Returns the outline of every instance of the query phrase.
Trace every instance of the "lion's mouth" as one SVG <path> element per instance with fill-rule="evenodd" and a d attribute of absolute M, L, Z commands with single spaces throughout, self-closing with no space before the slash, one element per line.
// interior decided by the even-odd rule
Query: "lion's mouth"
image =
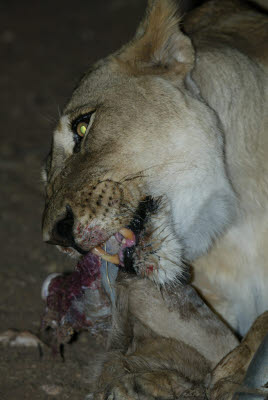
<path fill-rule="evenodd" d="M 116 233 L 103 243 L 96 246 L 88 250 L 86 250 L 78 245 L 74 243 L 72 247 L 66 247 L 58 246 L 62 252 L 67 254 L 76 258 L 76 254 L 80 254 L 80 263 L 86 261 L 90 254 L 97 256 L 104 262 L 113 264 L 117 266 L 123 267 L 128 271 L 131 263 L 131 257 L 135 247 L 138 243 L 138 238 L 139 236 L 137 232 L 135 233 L 129 228 L 122 228 Z"/>
<path fill-rule="evenodd" d="M 154 200 L 150 197 L 148 197 L 141 201 L 136 211 L 130 224 L 126 227 L 121 228 L 118 232 L 114 234 L 105 240 L 106 233 L 96 227 L 94 231 L 95 238 L 101 239 L 96 244 L 90 247 L 91 237 L 88 237 L 85 229 L 85 234 L 82 238 L 81 244 L 74 240 L 72 248 L 68 247 L 67 248 L 59 247 L 62 251 L 71 255 L 75 255 L 74 253 L 82 255 L 81 261 L 86 260 L 87 256 L 91 253 L 99 257 L 105 262 L 123 267 L 128 272 L 134 272 L 133 265 L 133 254 L 136 248 L 139 244 L 140 237 L 145 228 L 145 225 L 148 219 L 156 210 L 158 206 L 158 201 Z M 79 228 L 78 231 L 80 233 Z"/>
<path fill-rule="evenodd" d="M 132 230 L 128 228 L 122 228 L 122 229 L 106 242 L 105 242 L 103 248 L 102 246 L 98 246 L 92 249 L 91 252 L 106 261 L 114 264 L 124 266 L 124 254 L 125 250 L 131 248 L 137 244 L 136 236 Z M 114 237 L 119 246 L 115 254 L 109 254 L 107 251 L 107 243 L 111 241 Z"/>

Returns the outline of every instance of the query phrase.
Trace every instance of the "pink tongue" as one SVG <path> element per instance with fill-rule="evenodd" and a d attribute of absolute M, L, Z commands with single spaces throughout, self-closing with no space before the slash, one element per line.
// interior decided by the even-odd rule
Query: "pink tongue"
<path fill-rule="evenodd" d="M 133 240 L 124 238 L 124 236 L 118 232 L 119 233 L 116 233 L 115 237 L 118 242 L 121 243 L 121 247 L 119 253 L 118 252 L 120 262 L 120 266 L 124 267 L 124 250 L 127 248 L 134 246 L 136 243 L 136 238 Z M 124 240 L 124 243 L 121 242 Z"/>

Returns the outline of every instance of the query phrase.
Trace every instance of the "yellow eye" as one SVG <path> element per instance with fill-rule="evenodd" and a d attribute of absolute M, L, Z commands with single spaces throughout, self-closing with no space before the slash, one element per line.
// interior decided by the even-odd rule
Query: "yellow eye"
<path fill-rule="evenodd" d="M 76 130 L 78 135 L 82 137 L 84 136 L 87 130 L 88 124 L 89 123 L 84 122 L 80 122 L 77 126 Z"/>

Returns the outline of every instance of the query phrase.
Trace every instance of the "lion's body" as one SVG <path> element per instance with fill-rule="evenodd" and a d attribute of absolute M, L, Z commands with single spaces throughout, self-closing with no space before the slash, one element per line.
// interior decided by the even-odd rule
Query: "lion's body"
<path fill-rule="evenodd" d="M 183 258 L 194 264 L 194 283 L 212 307 L 237 331 L 244 335 L 256 317 L 268 307 L 268 222 L 267 197 L 268 193 L 267 74 L 268 25 L 266 16 L 238 1 L 210 1 L 186 17 L 185 30 L 193 42 L 180 32 L 174 12 L 175 8 L 170 0 L 158 0 L 152 5 L 134 40 L 117 52 L 95 66 L 87 73 L 74 93 L 55 132 L 52 158 L 49 158 L 46 178 L 48 199 L 44 219 L 44 239 L 70 247 L 74 243 L 86 250 L 105 241 L 118 230 L 130 223 L 137 208 L 145 197 L 162 198 L 163 206 L 151 223 L 152 252 L 139 248 L 134 259 L 136 272 L 162 284 L 175 280 L 182 275 Z M 69 128 L 72 120 L 88 112 L 93 113 L 88 134 L 77 146 L 77 134 Z M 73 212 L 72 241 L 56 233 L 57 223 L 66 213 L 66 206 Z"/>
<path fill-rule="evenodd" d="M 117 259 L 123 268 L 130 267 L 139 277 L 145 277 L 160 286 L 177 284 L 185 272 L 185 261 L 193 265 L 193 283 L 210 305 L 236 331 L 244 335 L 257 317 L 268 308 L 268 129 L 267 124 L 268 86 L 268 26 L 266 16 L 240 1 L 209 1 L 186 18 L 184 35 L 179 28 L 175 4 L 170 0 L 150 0 L 147 14 L 132 41 L 114 54 L 101 61 L 85 74 L 66 107 L 54 135 L 52 152 L 48 159 L 44 176 L 47 194 L 43 223 L 44 240 L 64 247 L 67 252 L 75 256 L 86 253 L 114 237 L 121 243 Z M 154 325 L 150 332 L 161 337 L 172 336 L 172 328 L 160 304 L 154 299 L 144 320 L 152 314 Z M 126 241 L 120 233 L 125 226 L 135 230 L 134 240 Z M 185 329 L 185 337 L 192 335 L 192 327 L 186 323 L 177 330 Z M 199 342 L 196 350 L 209 359 L 209 342 L 203 354 Z M 199 320 L 196 329 L 202 343 L 202 325 Z M 155 204 L 148 212 L 143 210 L 148 201 Z M 237 364 L 248 365 L 249 355 L 240 363 L 239 355 Z M 142 309 L 147 305 L 147 300 L 136 305 Z M 153 355 L 160 357 L 161 349 Z"/>
<path fill-rule="evenodd" d="M 186 30 L 190 35 L 197 50 L 197 63 L 192 75 L 200 89 L 202 97 L 217 113 L 223 126 L 225 146 L 225 159 L 228 175 L 239 200 L 239 207 L 237 219 L 231 225 L 224 236 L 217 240 L 210 252 L 202 257 L 194 263 L 195 273 L 195 283 L 210 303 L 230 324 L 233 328 L 244 334 L 259 314 L 267 310 L 268 302 L 268 157 L 268 22 L 266 17 L 234 1 L 215 1 L 204 6 L 201 12 L 193 12 L 186 23 Z"/>

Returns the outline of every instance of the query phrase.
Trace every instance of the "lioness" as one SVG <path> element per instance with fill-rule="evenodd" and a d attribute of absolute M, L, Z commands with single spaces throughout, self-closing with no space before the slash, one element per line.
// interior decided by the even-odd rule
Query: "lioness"
<path fill-rule="evenodd" d="M 267 104 L 268 29 L 267 19 L 257 10 L 242 1 L 234 0 L 209 1 L 187 16 L 184 27 L 185 33 L 181 31 L 175 3 L 170 0 L 149 1 L 146 15 L 133 40 L 118 51 L 97 63 L 86 73 L 67 104 L 54 134 L 52 150 L 47 160 L 43 175 L 46 185 L 47 198 L 43 219 L 43 235 L 45 241 L 61 246 L 68 253 L 77 257 L 93 249 L 98 254 L 162 285 L 180 280 L 187 268 L 186 263 L 193 263 L 193 283 L 216 312 L 237 332 L 244 335 L 256 317 L 268 307 L 268 278 L 267 171 L 268 167 Z M 111 257 L 99 247 L 113 235 L 121 235 L 125 227 L 133 229 L 137 226 L 135 237 L 122 239 L 118 255 Z M 149 197 L 157 208 L 157 215 L 152 219 L 150 232 L 144 232 L 140 217 L 143 203 Z M 151 237 L 150 244 L 142 245 L 142 236 Z"/>
<path fill-rule="evenodd" d="M 137 274 L 142 290 L 136 292 L 135 298 L 140 308 L 130 307 L 133 342 L 143 359 L 147 354 L 150 359 L 149 366 L 162 362 L 160 357 L 175 354 L 180 338 L 173 345 L 170 325 L 165 322 L 165 307 L 155 295 L 157 287 L 174 288 L 187 277 L 188 263 L 193 264 L 193 282 L 213 309 L 240 335 L 244 335 L 257 316 L 268 308 L 267 168 L 266 153 L 268 149 L 267 126 L 267 65 L 268 26 L 266 18 L 258 11 L 241 1 L 209 1 L 186 17 L 183 33 L 180 29 L 176 6 L 171 0 L 150 0 L 146 15 L 133 40 L 118 51 L 93 66 L 84 76 L 67 105 L 54 134 L 53 145 L 43 173 L 47 196 L 43 220 L 44 241 L 60 246 L 62 250 L 75 257 L 92 252 Z M 258 342 L 253 326 L 253 341 L 251 335 L 230 355 L 214 370 L 210 388 L 212 398 L 220 397 L 228 376 L 235 376 L 240 367 L 245 371 Z M 169 373 L 160 376 L 166 389 L 163 398 L 180 394 L 173 391 L 173 378 L 179 384 L 181 375 L 171 370 L 178 363 L 174 360 L 165 366 Z M 204 377 L 210 352 L 209 343 L 202 354 L 203 341 L 198 342 L 196 371 L 191 371 L 192 375 L 198 374 L 204 356 Z M 161 396 L 161 392 L 154 392 L 158 378 L 157 372 L 150 388 L 142 381 L 145 398 Z M 118 242 L 116 254 L 110 255 L 102 248 L 113 240 Z M 225 349 L 210 368 L 236 344 L 233 337 Z M 186 338 L 193 339 L 192 327 L 185 322 Z M 137 350 L 125 346 L 119 357 L 131 354 Z M 135 326 L 138 309 L 148 311 Z M 216 347 L 220 334 L 218 330 L 214 334 L 212 344 Z M 203 326 L 199 320 L 197 338 L 202 338 Z M 143 327 L 151 313 L 154 325 Z M 130 393 L 114 392 L 116 397 L 131 397 Z M 136 380 L 131 379 L 130 391 L 135 388 Z M 123 337 L 128 337 L 128 318 Z M 146 339 L 143 344 L 139 342 L 140 335 Z M 103 368 L 104 381 L 109 381 Z M 166 337 L 161 329 L 166 326 Z M 149 309 L 148 295 L 152 299 Z M 118 324 L 113 332 L 118 334 Z M 142 291 L 149 294 L 142 298 Z M 178 313 L 174 318 L 179 323 Z M 187 361 L 181 358 L 182 366 Z"/>

